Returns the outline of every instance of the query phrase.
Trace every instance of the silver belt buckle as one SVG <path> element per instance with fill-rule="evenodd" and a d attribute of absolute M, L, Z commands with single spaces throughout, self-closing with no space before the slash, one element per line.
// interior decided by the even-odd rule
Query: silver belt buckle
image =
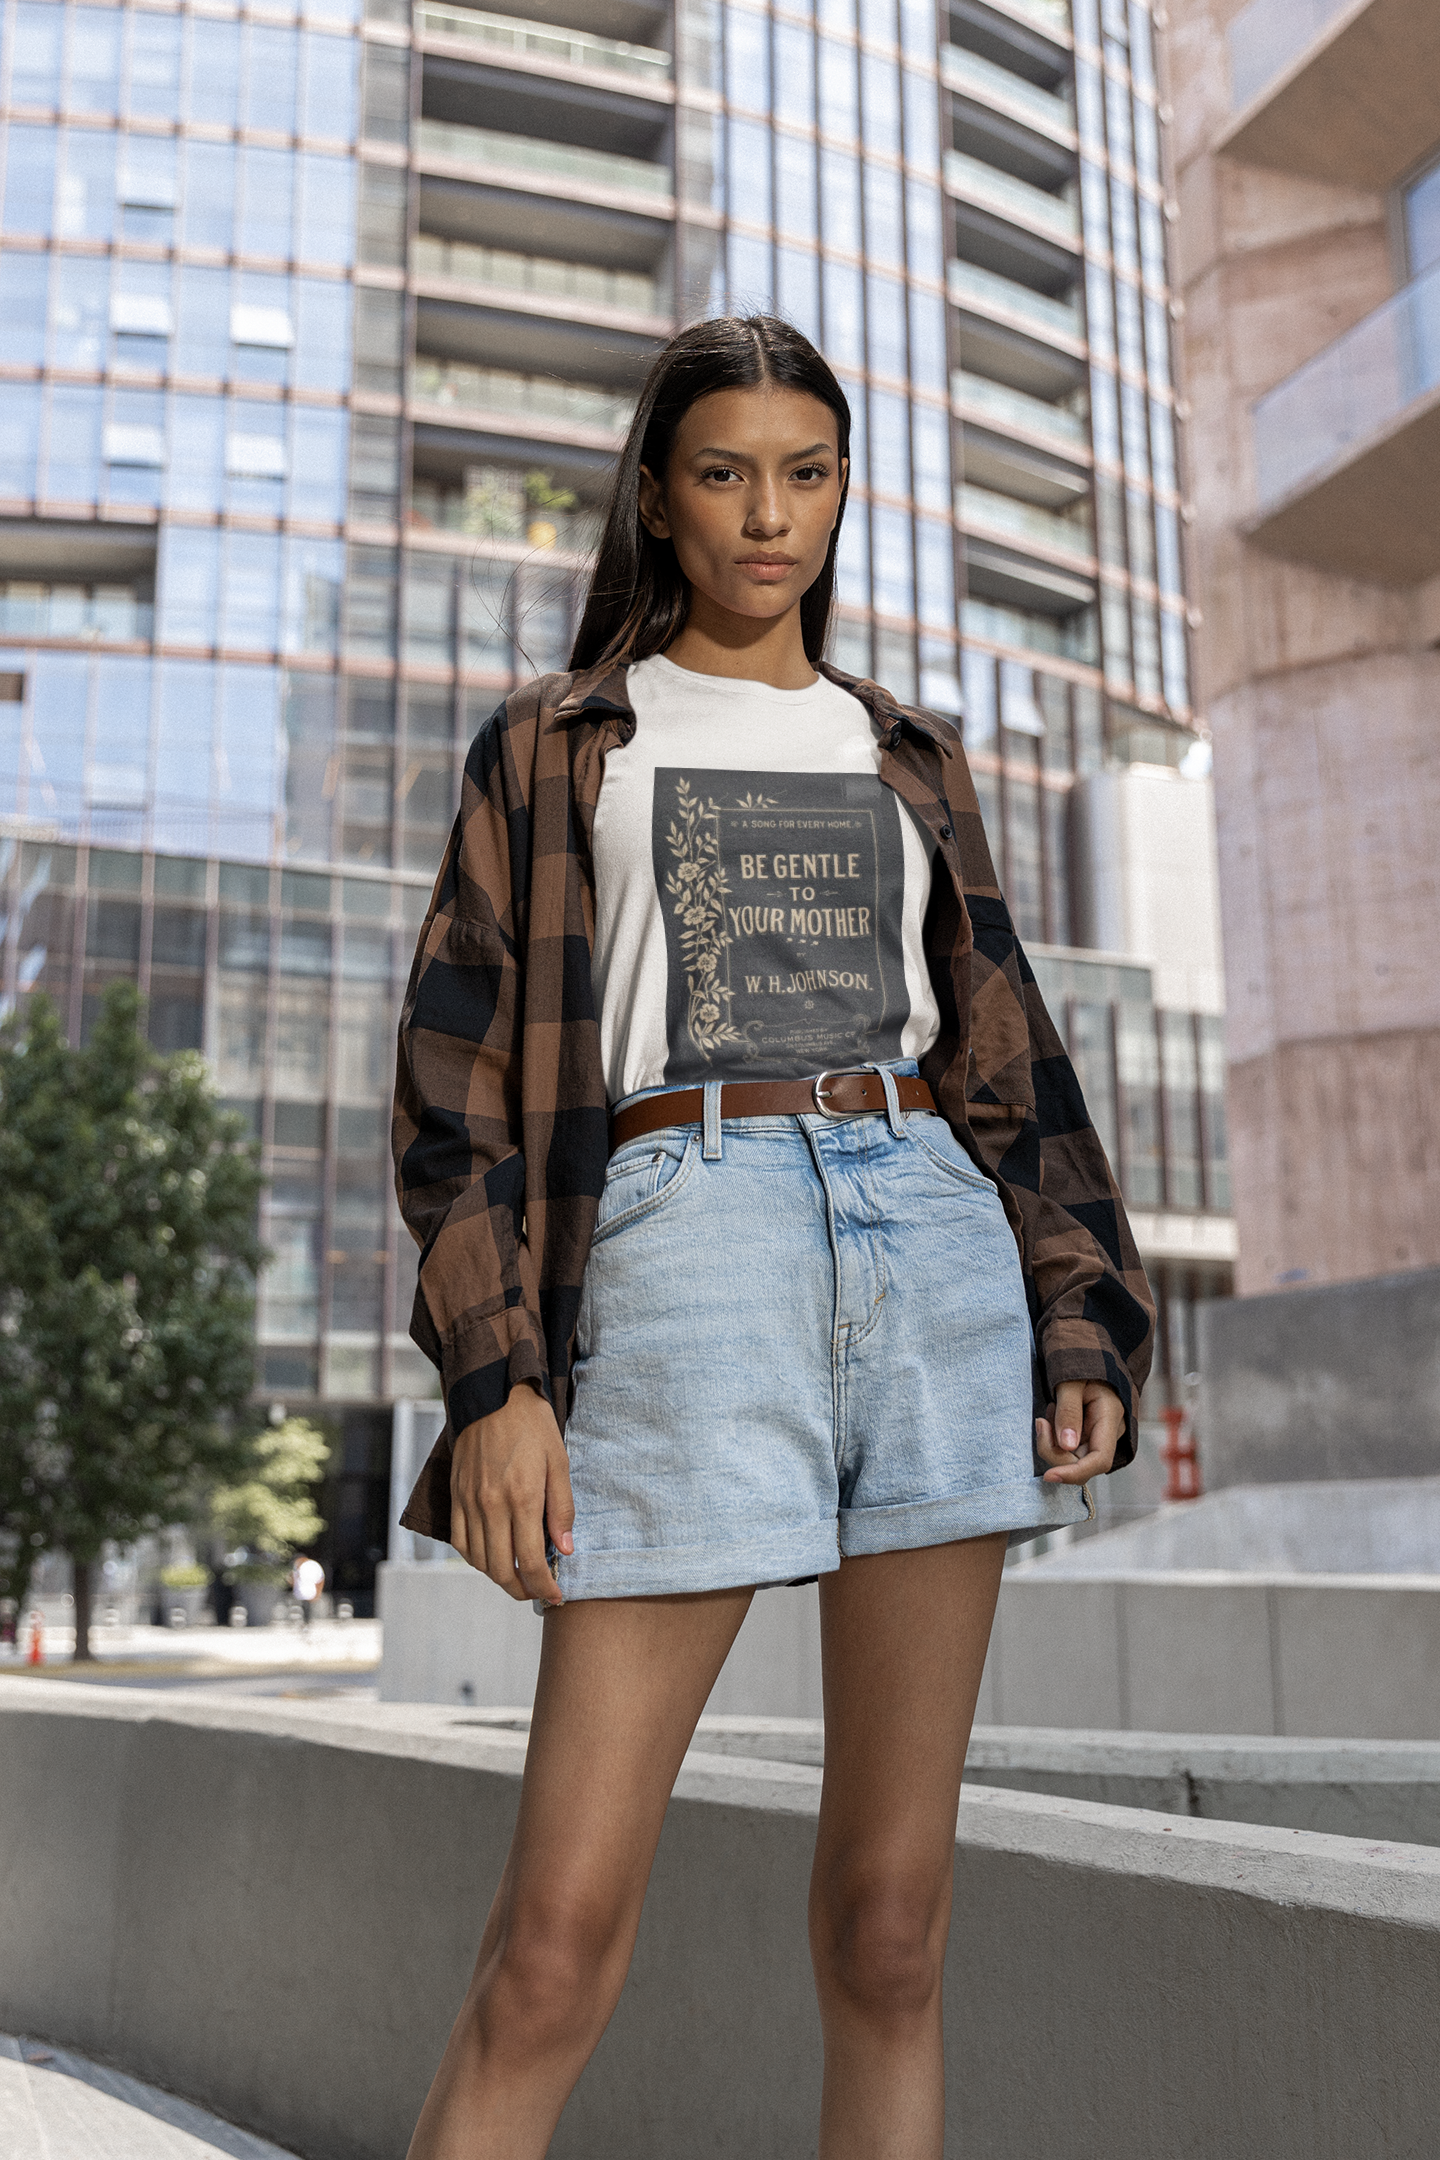
<path fill-rule="evenodd" d="M 812 1085 L 812 1095 L 817 1113 L 833 1121 L 842 1121 L 849 1113 L 827 1109 L 824 1097 L 826 1092 L 821 1083 L 831 1078 L 840 1077 L 838 1072 L 828 1069 L 815 1076 Z"/>

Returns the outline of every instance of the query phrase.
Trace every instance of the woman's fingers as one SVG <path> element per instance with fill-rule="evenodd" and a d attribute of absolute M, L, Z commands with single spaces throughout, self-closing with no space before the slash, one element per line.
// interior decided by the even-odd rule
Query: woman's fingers
<path fill-rule="evenodd" d="M 575 1510 L 567 1456 L 562 1443 L 552 1449 L 548 1465 L 545 1516 L 551 1541 L 558 1551 L 568 1556 L 574 1552 L 573 1529 Z"/>
<path fill-rule="evenodd" d="M 537 1507 L 525 1520 L 514 1524 L 515 1552 L 513 1594 L 538 1599 L 550 1606 L 562 1603 L 559 1587 L 546 1561 L 543 1515 Z"/>
<path fill-rule="evenodd" d="M 1124 1408 L 1115 1392 L 1099 1381 L 1061 1383 L 1048 1418 L 1036 1420 L 1036 1450 L 1048 1466 L 1043 1480 L 1050 1483 L 1081 1484 L 1111 1468 L 1124 1421 Z"/>

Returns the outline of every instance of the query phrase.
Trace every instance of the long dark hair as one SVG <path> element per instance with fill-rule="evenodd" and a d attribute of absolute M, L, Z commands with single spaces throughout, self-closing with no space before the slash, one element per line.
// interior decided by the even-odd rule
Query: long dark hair
<path fill-rule="evenodd" d="M 570 660 L 572 671 L 608 660 L 640 660 L 665 650 L 685 627 L 691 593 L 670 540 L 653 538 L 640 521 L 639 498 L 641 466 L 663 481 L 677 428 L 692 405 L 707 394 L 770 383 L 806 392 L 824 403 L 835 416 L 840 459 L 849 457 L 850 409 L 836 376 L 810 341 L 782 319 L 760 315 L 708 319 L 683 329 L 657 356 L 647 377 L 615 473 L 602 538 Z M 803 647 L 812 664 L 820 659 L 828 632 L 833 600 L 836 550 L 848 487 L 848 467 L 842 483 L 839 509 L 822 570 L 801 599 Z"/>

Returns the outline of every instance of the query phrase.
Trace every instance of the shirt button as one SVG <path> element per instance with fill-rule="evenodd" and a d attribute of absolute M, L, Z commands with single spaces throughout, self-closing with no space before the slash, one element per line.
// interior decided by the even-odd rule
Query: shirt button
<path fill-rule="evenodd" d="M 953 835 L 953 830 L 950 824 L 946 823 L 941 825 L 939 829 L 939 834 L 942 839 L 950 839 Z"/>

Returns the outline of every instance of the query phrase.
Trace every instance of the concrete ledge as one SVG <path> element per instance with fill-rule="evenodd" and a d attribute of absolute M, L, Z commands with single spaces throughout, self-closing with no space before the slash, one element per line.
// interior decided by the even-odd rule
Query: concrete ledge
<path fill-rule="evenodd" d="M 1094 1572 L 1088 1565 L 1091 1550 L 1138 1535 L 1139 1526 L 1075 1547 L 1074 1573 L 1066 1572 L 1071 1552 L 1006 1570 L 979 1699 L 978 1723 L 1092 1730 L 1311 1736 L 1319 1738 L 1440 1741 L 1440 1577 L 1199 1570 Z M 390 1565 L 382 1569 L 382 1698 L 527 1706 L 533 1695 L 541 1622 L 467 1567 Z M 710 1713 L 818 1718 L 822 1707 L 817 1592 L 812 1587 L 759 1592 L 709 1701 Z"/>
<path fill-rule="evenodd" d="M 1059 1728 L 976 1726 L 964 1766 L 966 1787 L 986 1786 L 1227 1822 L 1241 1822 L 1355 1838 L 1440 1845 L 1440 1744 L 1076 1731 Z M 825 1733 L 822 1720 L 706 1715 L 696 1731 L 694 1753 L 822 1765 Z M 490 1728 L 525 1732 L 530 1713 L 520 1708 L 476 1713 Z"/>
<path fill-rule="evenodd" d="M 0 2029 L 32 2031 L 178 2091 L 314 2160 L 398 2160 L 463 1988 L 515 1812 L 525 1739 L 435 1707 L 206 1700 L 38 1682 L 0 1694 Z M 1440 1853 L 976 1789 L 960 1811 L 946 2014 L 954 2149 L 998 2160 L 1150 2160 L 1260 2154 L 1271 2160 L 1395 2160 L 1427 2152 L 1440 2105 L 1433 1978 L 1440 1944 Z M 555 2160 L 678 2160 L 695 2152 L 784 2160 L 813 2150 L 820 2053 L 804 1933 L 806 1888 L 821 1774 L 812 1765 L 697 1754 L 686 1764 L 669 1814 L 629 1986 L 551 2148 Z M 296 1971 L 296 1937 L 324 1944 L 324 1984 Z"/>
<path fill-rule="evenodd" d="M 985 1723 L 1184 1733 L 1295 1735 L 1342 1739 L 1440 1741 L 1440 1577 L 1237 1572 L 1209 1570 L 1066 1575 L 1046 1560 L 1006 1572 L 976 1716 Z"/>

